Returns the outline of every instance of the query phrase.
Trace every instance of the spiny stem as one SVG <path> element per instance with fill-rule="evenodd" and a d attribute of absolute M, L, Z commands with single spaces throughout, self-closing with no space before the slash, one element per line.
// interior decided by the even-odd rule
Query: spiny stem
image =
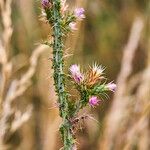
<path fill-rule="evenodd" d="M 63 53 L 63 40 L 62 38 L 63 34 L 61 24 L 62 19 L 60 11 L 60 0 L 53 0 L 52 14 L 53 16 L 54 21 L 53 24 L 53 34 L 54 38 L 53 49 L 53 66 L 54 72 L 53 77 L 54 75 L 54 81 L 56 92 L 58 96 L 58 101 L 60 105 L 60 116 L 62 117 L 63 121 L 62 126 L 61 124 L 60 130 L 64 145 L 64 150 L 73 150 L 74 140 L 71 130 L 71 125 L 69 121 L 69 111 L 68 102 L 68 98 L 67 94 L 65 90 L 65 79 L 63 71 L 64 66 Z"/>

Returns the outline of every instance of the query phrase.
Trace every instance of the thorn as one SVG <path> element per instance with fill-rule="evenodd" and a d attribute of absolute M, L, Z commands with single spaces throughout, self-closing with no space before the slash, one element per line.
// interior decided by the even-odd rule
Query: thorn
<path fill-rule="evenodd" d="M 68 57 L 73 56 L 73 54 L 67 54 L 63 56 L 63 58 L 67 58 Z"/>
<path fill-rule="evenodd" d="M 41 44 L 41 42 L 38 42 L 34 43 L 35 46 L 37 46 Z"/>
<path fill-rule="evenodd" d="M 51 57 L 47 59 L 53 61 L 53 58 Z"/>
<path fill-rule="evenodd" d="M 55 108 L 59 108 L 60 104 L 56 103 L 53 104 L 55 105 L 47 109 L 51 110 Z"/>
<path fill-rule="evenodd" d="M 57 108 L 57 106 L 54 106 L 47 109 L 51 110 L 55 108 Z"/>
<path fill-rule="evenodd" d="M 94 121 L 100 125 L 100 122 L 90 115 L 87 115 L 88 118 Z"/>
<path fill-rule="evenodd" d="M 62 147 L 58 150 L 63 150 L 65 148 L 63 147 Z"/>

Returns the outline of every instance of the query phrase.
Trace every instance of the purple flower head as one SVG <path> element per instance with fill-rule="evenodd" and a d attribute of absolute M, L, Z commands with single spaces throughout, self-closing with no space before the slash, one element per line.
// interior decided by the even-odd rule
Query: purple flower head
<path fill-rule="evenodd" d="M 84 12 L 85 12 L 84 8 L 76 8 L 74 11 L 75 17 L 81 20 L 85 18 Z"/>
<path fill-rule="evenodd" d="M 50 7 L 50 3 L 49 0 L 42 0 L 41 2 L 43 7 L 46 8 Z"/>
<path fill-rule="evenodd" d="M 110 82 L 110 84 L 109 82 L 106 86 L 107 89 L 113 92 L 115 92 L 115 91 L 117 87 L 115 83 Z"/>
<path fill-rule="evenodd" d="M 95 96 L 91 96 L 93 97 L 90 97 L 89 101 L 89 105 L 93 107 L 99 105 L 99 102 L 102 100 L 100 100 Z"/>
<path fill-rule="evenodd" d="M 71 66 L 70 69 L 71 75 L 73 79 L 74 79 L 76 83 L 81 83 L 83 81 L 84 77 L 83 75 L 80 71 L 80 66 L 79 66 L 75 64 Z"/>

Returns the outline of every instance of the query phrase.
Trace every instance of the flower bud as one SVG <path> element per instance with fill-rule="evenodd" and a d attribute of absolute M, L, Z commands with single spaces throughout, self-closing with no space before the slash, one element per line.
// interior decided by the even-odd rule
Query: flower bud
<path fill-rule="evenodd" d="M 84 19 L 85 18 L 84 11 L 85 11 L 84 8 L 76 8 L 74 11 L 75 17 L 80 20 Z"/>
<path fill-rule="evenodd" d="M 76 23 L 75 22 L 71 22 L 70 24 L 69 22 L 69 28 L 70 26 L 71 30 L 77 30 Z"/>
<path fill-rule="evenodd" d="M 115 83 L 110 82 L 110 84 L 109 82 L 106 86 L 107 89 L 113 92 L 115 92 L 115 91 L 117 87 Z"/>
<path fill-rule="evenodd" d="M 51 5 L 49 1 L 50 0 L 43 0 L 41 1 L 43 8 L 49 8 Z"/>
<path fill-rule="evenodd" d="M 102 100 L 99 100 L 96 96 L 92 96 L 89 100 L 89 105 L 93 107 L 94 107 L 98 105 L 100 104 L 98 103 Z"/>

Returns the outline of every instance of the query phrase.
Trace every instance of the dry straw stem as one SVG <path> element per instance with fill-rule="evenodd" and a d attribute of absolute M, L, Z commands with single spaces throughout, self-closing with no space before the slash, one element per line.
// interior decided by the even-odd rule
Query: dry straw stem
<path fill-rule="evenodd" d="M 144 25 L 143 19 L 138 17 L 134 21 L 131 30 L 128 42 L 123 51 L 123 56 L 120 74 L 119 73 L 117 84 L 118 89 L 117 89 L 112 106 L 108 115 L 106 119 L 106 126 L 104 134 L 104 138 L 102 142 L 100 144 L 100 148 L 107 150 L 108 149 L 113 149 L 118 148 L 118 150 L 120 145 L 124 146 L 123 145 L 124 141 L 123 143 L 124 134 L 120 135 L 118 134 L 122 133 L 125 129 L 125 125 L 127 125 L 128 120 L 131 119 L 129 114 L 132 109 L 128 109 L 130 108 L 128 107 L 132 105 L 131 97 L 130 96 L 132 95 L 128 95 L 127 91 L 128 87 L 128 79 L 132 72 L 133 68 L 132 64 L 136 50 L 137 50 L 138 45 L 141 35 Z M 116 147 L 117 145 L 118 143 L 118 147 Z"/>
<path fill-rule="evenodd" d="M 1 0 L 0 3 L 0 8 L 2 21 L 3 29 L 2 36 L 0 40 L 0 55 L 1 59 L 0 61 L 2 68 L 1 66 L 0 79 L 0 85 L 1 83 L 0 90 L 0 105 L 1 109 L 0 128 L 0 148 L 2 149 L 6 149 L 8 145 L 4 145 L 3 142 L 4 142 L 4 138 L 8 138 L 15 132 L 30 118 L 32 109 L 32 105 L 27 107 L 25 112 L 21 113 L 20 111 L 16 111 L 12 106 L 12 103 L 20 96 L 24 94 L 24 93 L 28 88 L 31 84 L 31 79 L 33 76 L 36 70 L 36 68 L 38 61 L 39 56 L 46 50 L 47 50 L 47 46 L 43 45 L 39 45 L 32 53 L 30 58 L 30 62 L 28 70 L 24 73 L 20 79 L 16 79 L 12 80 L 11 75 L 12 77 L 12 65 L 13 65 L 11 61 L 12 59 L 9 53 L 10 53 L 11 41 L 10 43 L 13 30 L 12 28 L 11 11 L 11 6 L 12 0 Z M 13 117 L 13 119 L 9 118 Z"/>
<path fill-rule="evenodd" d="M 140 150 L 149 150 L 150 146 L 149 137 L 150 139 L 150 125 L 149 127 L 150 121 L 150 100 L 149 102 L 150 96 L 150 61 L 149 63 L 150 57 L 150 51 L 148 51 L 148 61 L 147 66 L 144 70 L 142 75 L 140 79 L 141 79 L 141 83 L 137 90 L 135 97 L 136 97 L 136 101 L 135 108 L 134 112 L 136 112 L 134 115 L 138 116 L 135 122 L 133 122 L 131 127 L 129 127 L 126 134 L 127 138 L 126 144 L 125 146 L 125 150 L 131 149 L 134 142 L 137 140 L 137 146 L 138 146 Z"/>
<path fill-rule="evenodd" d="M 16 80 L 11 83 L 15 85 L 12 85 L 16 87 L 12 89 L 14 90 L 11 92 L 14 93 L 9 95 L 8 94 L 7 99 L 11 99 L 11 101 L 17 98 L 17 97 L 22 95 L 25 91 L 31 84 L 31 79 L 33 76 L 36 70 L 36 68 L 38 61 L 39 56 L 46 50 L 47 50 L 48 47 L 45 45 L 41 45 L 37 47 L 33 52 L 30 58 L 30 64 L 28 69 L 26 73 L 22 76 L 20 80 Z"/>
<path fill-rule="evenodd" d="M 46 50 L 47 50 L 47 46 L 43 45 L 40 45 L 34 50 L 30 58 L 30 64 L 29 68 L 26 73 L 22 76 L 20 80 L 14 80 L 12 81 L 8 91 L 5 99 L 3 103 L 1 118 L 0 122 L 1 132 L 1 136 L 0 134 L 1 140 L 2 140 L 9 130 L 9 134 L 11 135 L 17 130 L 30 118 L 31 114 L 32 106 L 29 106 L 26 111 L 26 112 L 21 115 L 21 112 L 19 111 L 16 112 L 12 106 L 12 102 L 17 98 L 23 94 L 28 88 L 31 84 L 31 79 L 33 76 L 36 70 L 36 68 L 39 56 Z M 7 120 L 13 115 L 14 115 L 14 119 L 12 120 L 11 125 Z"/>
<path fill-rule="evenodd" d="M 10 42 L 13 30 L 12 27 L 11 12 L 11 6 L 12 0 L 1 0 L 0 3 L 0 7 L 2 19 L 3 29 L 3 33 L 2 35 L 4 48 L 5 48 L 7 56 L 6 54 L 6 58 L 7 57 L 9 52 Z"/>
<path fill-rule="evenodd" d="M 10 132 L 13 133 L 18 129 L 30 118 L 32 111 L 32 106 L 28 106 L 27 111 L 26 109 L 26 113 L 25 111 L 22 115 L 20 111 L 15 112 L 14 120 L 11 126 L 11 128 Z"/>
<path fill-rule="evenodd" d="M 4 92 L 7 87 L 8 81 L 9 78 L 11 74 L 12 64 L 8 59 L 9 59 L 10 43 L 13 30 L 12 28 L 11 13 L 11 6 L 12 0 L 5 0 L 7 1 L 1 0 L 0 3 L 0 10 L 2 19 L 3 29 L 2 35 L 2 39 L 0 39 L 0 56 L 1 60 L 0 62 L 2 65 L 2 74 L 0 94 L 0 103 L 2 102 L 4 95 L 5 97 L 5 92 Z"/>
<path fill-rule="evenodd" d="M 133 60 L 135 55 L 141 35 L 143 28 L 143 24 L 144 26 L 143 20 L 140 18 L 136 18 L 133 23 L 131 31 L 128 42 L 123 51 L 123 56 L 120 74 L 118 76 L 118 82 L 117 82 L 119 89 L 116 93 L 116 97 L 122 96 L 121 97 L 126 93 L 123 92 L 127 91 L 124 89 L 126 89 L 128 77 L 129 77 L 131 73 L 133 68 L 132 65 Z"/>
<path fill-rule="evenodd" d="M 140 137 L 140 140 L 138 140 L 138 145 L 140 150 L 149 150 L 150 148 L 150 144 L 149 140 L 150 136 L 150 101 L 150 65 L 150 51 L 148 51 L 148 62 L 146 67 L 143 72 L 141 79 L 141 83 L 137 90 L 137 92 L 135 96 L 137 101 L 135 106 L 135 110 L 136 114 L 134 115 L 138 114 L 137 121 L 133 123 L 132 127 L 128 129 L 127 134 L 127 143 L 128 147 L 132 145 L 134 141 L 137 137 Z M 131 144 L 128 144 L 129 143 Z"/>

